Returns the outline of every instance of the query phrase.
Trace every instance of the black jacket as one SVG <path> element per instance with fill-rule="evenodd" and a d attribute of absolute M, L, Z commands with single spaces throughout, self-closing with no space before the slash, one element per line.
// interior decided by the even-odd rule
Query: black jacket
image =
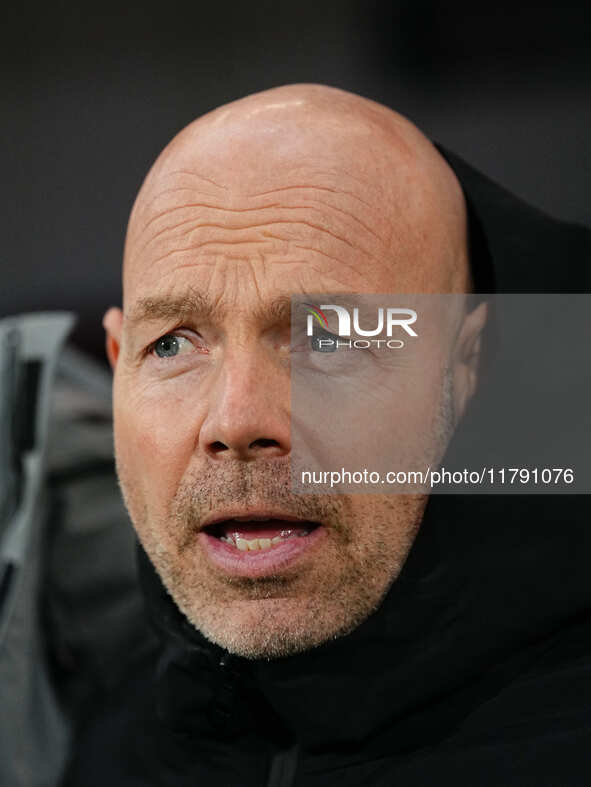
<path fill-rule="evenodd" d="M 111 695 L 96 702 L 81 728 L 66 787 L 211 787 L 338 787 L 443 785 L 541 787 L 579 787 L 591 783 L 591 525 L 588 496 L 433 495 L 406 564 L 378 611 L 351 634 L 300 655 L 273 661 L 250 662 L 228 654 L 208 642 L 190 626 L 167 595 L 145 554 L 139 549 L 140 576 L 149 614 L 160 637 L 150 657 L 131 665 L 127 677 Z M 445 151 L 463 186 L 470 209 L 471 255 L 478 292 L 589 292 L 591 233 L 583 228 L 556 222 L 521 202 Z"/>

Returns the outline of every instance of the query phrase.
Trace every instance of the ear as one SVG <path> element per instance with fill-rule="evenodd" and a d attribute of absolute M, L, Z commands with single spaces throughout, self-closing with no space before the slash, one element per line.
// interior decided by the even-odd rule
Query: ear
<path fill-rule="evenodd" d="M 456 342 L 455 349 L 454 372 L 454 408 L 456 423 L 461 419 L 470 400 L 474 394 L 477 386 L 482 334 L 487 318 L 487 304 L 483 302 L 465 317 Z"/>
<path fill-rule="evenodd" d="M 112 369 L 114 370 L 118 359 L 121 343 L 123 320 L 123 314 L 120 308 L 111 307 L 104 315 L 102 324 L 106 332 L 106 353 Z"/>

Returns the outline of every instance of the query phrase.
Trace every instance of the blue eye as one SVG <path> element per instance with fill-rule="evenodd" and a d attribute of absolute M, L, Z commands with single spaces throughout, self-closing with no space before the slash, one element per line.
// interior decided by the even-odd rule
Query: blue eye
<path fill-rule="evenodd" d="M 172 334 L 167 334 L 157 340 L 154 346 L 154 351 L 157 356 L 161 358 L 172 358 L 192 350 L 193 346 L 190 340 L 185 337 Z"/>

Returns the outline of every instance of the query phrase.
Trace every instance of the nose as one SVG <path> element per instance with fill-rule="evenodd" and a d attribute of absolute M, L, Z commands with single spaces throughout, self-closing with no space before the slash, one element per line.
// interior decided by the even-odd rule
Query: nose
<path fill-rule="evenodd" d="M 287 456 L 290 450 L 289 375 L 255 352 L 246 352 L 225 357 L 209 392 L 207 413 L 201 427 L 199 440 L 202 448 L 210 458 L 218 460 L 230 459 L 253 460 L 259 458 L 269 459 Z"/>

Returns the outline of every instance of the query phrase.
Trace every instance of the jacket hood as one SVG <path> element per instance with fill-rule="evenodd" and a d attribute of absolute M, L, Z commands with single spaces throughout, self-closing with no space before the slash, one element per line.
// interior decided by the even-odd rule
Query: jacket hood
<path fill-rule="evenodd" d="M 351 760 L 384 752 L 401 752 L 435 741 L 548 649 L 557 631 L 578 622 L 591 608 L 591 588 L 588 578 L 591 538 L 588 495 L 435 495 L 429 499 L 422 525 L 401 573 L 376 612 L 351 633 L 302 654 L 275 660 L 250 661 L 230 655 L 211 643 L 190 625 L 169 597 L 145 553 L 139 548 L 140 576 L 150 615 L 164 642 L 158 677 L 158 713 L 174 728 L 196 730 L 204 736 L 236 737 L 263 728 L 270 738 L 293 741 L 321 758 L 327 752 L 346 751 Z M 454 155 L 441 149 L 462 184 L 469 209 L 471 257 L 477 292 L 588 292 L 590 276 L 590 232 L 584 228 L 555 221 L 509 194 Z"/>

